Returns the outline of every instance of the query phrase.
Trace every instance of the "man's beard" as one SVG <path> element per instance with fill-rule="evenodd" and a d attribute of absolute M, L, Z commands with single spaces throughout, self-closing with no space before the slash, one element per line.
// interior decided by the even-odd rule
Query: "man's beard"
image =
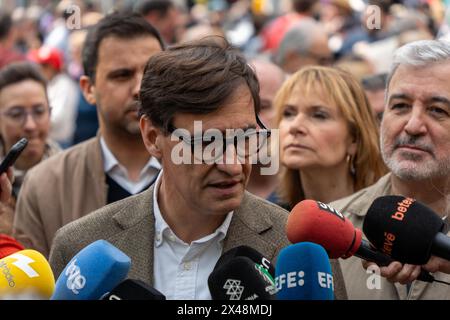
<path fill-rule="evenodd" d="M 386 152 L 386 142 L 383 138 L 383 134 L 381 134 L 381 154 L 384 162 L 393 174 L 403 180 L 410 181 L 421 181 L 427 179 L 441 178 L 450 175 L 450 152 L 444 159 L 437 159 L 430 144 L 426 144 L 418 138 L 414 136 L 408 136 L 404 138 L 398 137 L 395 140 L 393 146 Z M 427 152 L 432 156 L 432 160 L 427 162 L 423 161 L 424 155 L 414 153 L 410 153 L 406 151 L 396 151 L 397 148 L 404 145 L 414 146 Z M 400 156 L 402 160 L 397 160 Z M 394 156 L 394 152 L 398 153 Z M 404 163 L 408 160 L 408 164 Z"/>
<path fill-rule="evenodd" d="M 136 120 L 132 119 L 128 119 L 128 113 L 131 112 L 139 112 L 141 106 L 139 101 L 135 100 L 132 104 L 128 105 L 125 114 L 124 120 L 122 124 L 122 128 L 129 134 L 133 136 L 140 136 L 141 134 L 140 130 L 139 119 Z"/>

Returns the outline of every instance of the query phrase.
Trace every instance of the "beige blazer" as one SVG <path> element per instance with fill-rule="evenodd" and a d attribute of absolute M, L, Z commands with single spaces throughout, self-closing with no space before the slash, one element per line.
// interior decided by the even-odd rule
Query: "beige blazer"
<path fill-rule="evenodd" d="M 28 248 L 33 248 L 48 257 L 55 232 L 64 225 L 106 205 L 108 188 L 105 179 L 99 136 L 89 140 L 57 154 L 40 163 L 28 171 L 21 188 L 16 207 L 16 211 L 13 224 L 13 236 Z"/>
<path fill-rule="evenodd" d="M 154 186 L 139 194 L 109 205 L 63 227 L 56 234 L 50 256 L 50 263 L 56 278 L 58 276 L 74 255 L 87 245 L 97 240 L 102 239 L 106 240 L 121 250 L 131 258 L 132 264 L 128 277 L 140 280 L 153 286 L 153 258 L 154 236 L 153 194 Z M 276 258 L 280 250 L 290 244 L 285 234 L 285 225 L 287 220 L 288 212 L 275 205 L 246 192 L 240 207 L 235 210 L 224 244 L 223 252 L 240 245 L 246 245 L 256 249 L 275 264 Z M 336 262 L 332 261 L 333 272 L 335 280 L 335 294 L 338 299 L 346 299 L 346 294 L 339 266 Z"/>

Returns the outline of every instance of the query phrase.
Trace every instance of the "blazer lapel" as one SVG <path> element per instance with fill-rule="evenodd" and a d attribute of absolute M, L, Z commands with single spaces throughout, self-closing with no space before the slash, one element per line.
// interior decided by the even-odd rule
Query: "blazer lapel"
<path fill-rule="evenodd" d="M 122 230 L 112 237 L 119 249 L 127 250 L 129 256 L 132 262 L 131 269 L 128 275 L 129 278 L 138 279 L 152 286 L 153 284 L 153 263 L 154 239 L 155 231 L 154 227 L 153 198 L 154 186 L 152 185 L 149 189 L 133 197 L 134 199 L 133 204 L 115 214 L 113 218 Z"/>
<path fill-rule="evenodd" d="M 241 206 L 234 211 L 233 217 L 225 239 L 223 251 L 225 252 L 237 246 L 246 245 L 253 248 L 271 260 L 274 258 L 276 251 L 276 246 L 264 240 L 260 235 L 263 232 L 271 228 L 273 223 L 268 219 L 269 215 L 264 207 L 260 206 L 258 202 L 252 200 L 246 192 Z"/>

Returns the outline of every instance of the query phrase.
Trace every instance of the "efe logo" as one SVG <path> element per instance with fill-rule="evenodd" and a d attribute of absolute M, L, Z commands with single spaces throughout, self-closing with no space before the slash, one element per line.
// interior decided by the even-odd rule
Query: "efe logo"
<path fill-rule="evenodd" d="M 281 290 L 285 285 L 288 289 L 297 287 L 298 286 L 304 286 L 305 282 L 304 278 L 306 273 L 303 271 L 299 271 L 297 272 L 293 271 L 286 274 L 281 274 L 275 279 L 277 291 Z M 317 280 L 320 287 L 334 290 L 333 283 L 333 278 L 331 274 L 324 272 L 317 272 Z"/>
<path fill-rule="evenodd" d="M 305 283 L 304 279 L 305 273 L 304 271 L 291 271 L 293 272 L 289 272 L 286 274 L 281 274 L 277 277 L 275 279 L 276 287 L 277 291 L 281 290 L 285 285 L 286 284 L 288 289 L 289 288 L 294 288 L 298 286 L 302 287 Z"/>

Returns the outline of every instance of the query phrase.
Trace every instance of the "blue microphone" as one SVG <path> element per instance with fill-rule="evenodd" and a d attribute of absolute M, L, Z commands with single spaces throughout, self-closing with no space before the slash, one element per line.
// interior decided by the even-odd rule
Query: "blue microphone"
<path fill-rule="evenodd" d="M 317 244 L 309 242 L 302 242 L 283 248 L 279 253 L 275 269 L 276 273 L 275 280 L 278 300 L 334 300 L 333 280 L 329 258 L 324 248 Z"/>
<path fill-rule="evenodd" d="M 68 265 L 64 269 L 56 282 L 54 294 L 52 295 L 51 300 L 99 300 L 105 293 L 109 292 L 125 279 L 131 266 L 131 262 L 130 258 L 117 248 L 105 240 L 98 240 L 88 245 L 72 258 Z"/>

